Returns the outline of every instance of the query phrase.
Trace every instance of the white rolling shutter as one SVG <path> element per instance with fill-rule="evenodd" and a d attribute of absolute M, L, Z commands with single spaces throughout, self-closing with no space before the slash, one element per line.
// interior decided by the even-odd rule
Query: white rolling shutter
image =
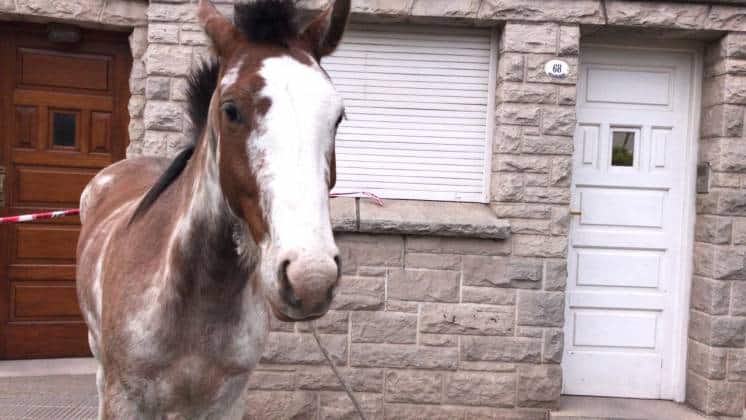
<path fill-rule="evenodd" d="M 496 38 L 491 30 L 397 25 L 357 25 L 349 28 L 340 48 L 331 56 L 324 59 L 323 64 L 337 89 L 344 98 L 348 117 L 339 128 L 336 145 L 337 161 L 337 184 L 335 192 L 368 191 L 386 198 L 454 201 L 487 202 L 492 130 L 495 88 Z"/>

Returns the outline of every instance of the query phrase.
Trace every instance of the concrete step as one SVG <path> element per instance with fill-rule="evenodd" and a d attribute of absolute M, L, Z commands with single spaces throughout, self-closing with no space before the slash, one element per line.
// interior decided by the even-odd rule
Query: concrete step
<path fill-rule="evenodd" d="M 563 396 L 560 401 L 560 407 L 550 413 L 550 419 L 573 420 L 706 420 L 709 418 L 686 406 L 669 401 L 614 398 L 572 396 Z"/>

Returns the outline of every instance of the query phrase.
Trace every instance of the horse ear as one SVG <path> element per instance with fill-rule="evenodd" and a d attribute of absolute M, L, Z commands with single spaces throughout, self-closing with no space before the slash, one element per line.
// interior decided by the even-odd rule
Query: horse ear
<path fill-rule="evenodd" d="M 239 32 L 230 20 L 220 13 L 210 0 L 199 0 L 198 13 L 199 20 L 208 36 L 211 40 L 218 55 L 224 58 L 228 58 L 238 44 L 240 36 Z"/>
<path fill-rule="evenodd" d="M 339 44 L 349 19 L 351 4 L 351 0 L 332 0 L 332 5 L 314 19 L 303 31 L 302 37 L 310 41 L 311 47 L 315 56 L 319 59 L 330 54 L 335 51 Z"/>

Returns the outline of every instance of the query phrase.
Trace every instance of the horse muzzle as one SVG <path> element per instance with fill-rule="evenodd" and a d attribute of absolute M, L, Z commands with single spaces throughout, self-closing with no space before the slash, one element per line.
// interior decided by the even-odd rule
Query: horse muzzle
<path fill-rule="evenodd" d="M 275 314 L 279 319 L 287 321 L 305 321 L 318 318 L 326 314 L 332 302 L 339 279 L 341 270 L 338 257 L 331 258 L 314 256 L 310 257 L 299 256 L 294 258 L 292 254 L 279 259 L 281 260 L 277 275 L 278 287 L 278 298 L 276 304 L 272 306 Z"/>

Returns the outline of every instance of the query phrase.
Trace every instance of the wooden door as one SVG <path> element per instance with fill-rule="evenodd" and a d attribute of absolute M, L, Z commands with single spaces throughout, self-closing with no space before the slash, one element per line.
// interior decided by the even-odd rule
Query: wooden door
<path fill-rule="evenodd" d="M 74 43 L 50 43 L 46 25 L 4 24 L 0 27 L 0 97 L 2 101 L 0 116 L 0 166 L 5 167 L 4 196 L 0 203 L 0 216 L 77 207 L 83 187 L 102 168 L 124 157 L 127 138 L 129 89 L 128 84 L 131 60 L 126 34 L 81 30 L 81 40 Z M 76 216 L 57 220 L 0 226 L 0 359 L 17 359 L 89 356 L 86 327 L 81 318 L 75 292 L 75 253 L 80 221 Z"/>
<path fill-rule="evenodd" d="M 693 185 L 688 184 L 695 166 L 686 153 L 692 138 L 689 132 L 692 108 L 694 59 L 691 53 L 592 47 L 582 50 L 579 77 L 572 202 L 580 214 L 573 218 L 568 259 L 565 356 L 562 363 L 565 394 L 635 398 L 672 399 L 680 376 L 675 373 L 677 346 L 683 342 L 685 332 L 674 327 L 689 305 L 678 297 L 684 284 L 690 280 L 682 273 L 685 245 L 685 210 L 693 208 Z"/>

